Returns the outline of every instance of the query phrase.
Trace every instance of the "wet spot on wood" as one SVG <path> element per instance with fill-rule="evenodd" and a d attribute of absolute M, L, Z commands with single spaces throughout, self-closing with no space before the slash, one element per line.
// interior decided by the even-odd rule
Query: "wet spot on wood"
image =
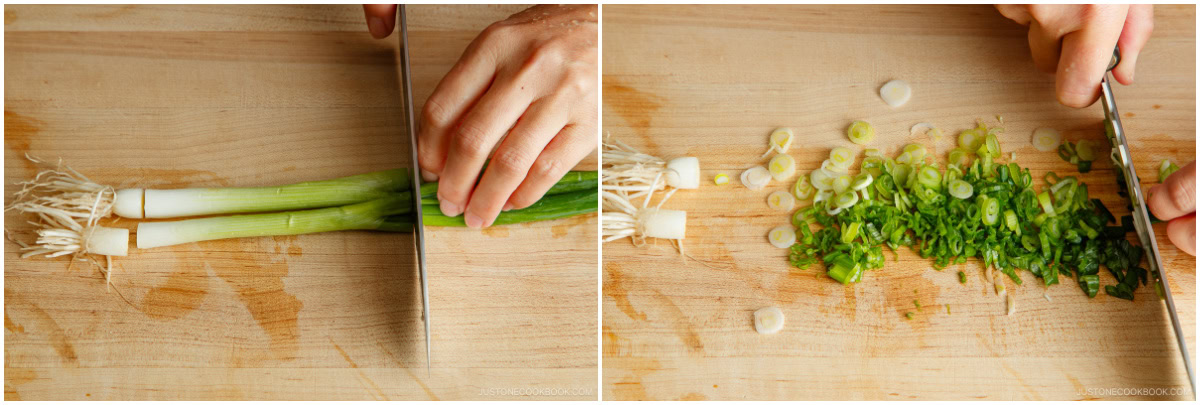
<path fill-rule="evenodd" d="M 7 9 L 4 13 L 4 21 L 5 25 L 11 24 L 17 20 L 17 14 L 15 10 Z"/>
<path fill-rule="evenodd" d="M 38 375 L 35 370 L 27 368 L 13 367 L 6 367 L 4 375 L 7 384 L 11 384 L 15 386 L 26 384 L 38 378 Z"/>
<path fill-rule="evenodd" d="M 4 316 L 4 326 L 6 331 L 17 333 L 24 333 L 24 327 L 13 322 L 6 312 Z"/>
<path fill-rule="evenodd" d="M 589 222 L 594 215 L 581 215 L 559 220 L 557 224 L 551 227 L 552 237 L 557 238 L 567 236 L 571 229 Z M 596 228 L 592 228 L 593 233 Z"/>
<path fill-rule="evenodd" d="M 87 169 L 84 174 L 96 181 L 101 183 L 115 181 L 120 183 L 111 185 L 118 188 L 133 187 L 153 187 L 170 188 L 228 186 L 232 185 L 229 181 L 219 176 L 215 172 L 203 170 L 184 169 L 131 168 L 123 167 L 111 167 L 105 168 Z"/>
<path fill-rule="evenodd" d="M 481 229 L 481 232 L 483 235 L 494 238 L 505 238 L 510 236 L 510 231 L 506 226 L 500 225 L 502 226 L 493 226 Z"/>
<path fill-rule="evenodd" d="M 5 110 L 4 141 L 6 148 L 14 153 L 6 158 L 21 162 L 24 168 L 31 174 L 35 171 L 36 167 L 35 163 L 25 158 L 25 154 L 30 151 L 30 140 L 38 134 L 44 125 L 42 121 L 7 110 Z"/>
<path fill-rule="evenodd" d="M 624 276 L 617 265 L 612 263 L 605 263 L 605 282 L 603 288 L 604 294 L 612 298 L 619 309 L 628 316 L 635 320 L 644 321 L 648 320 L 646 314 L 638 311 L 632 306 L 629 297 L 629 293 L 625 288 L 624 282 L 625 282 Z"/>
<path fill-rule="evenodd" d="M 1151 107 L 1156 110 L 1163 108 L 1162 107 L 1162 105 L 1156 104 L 1155 104 Z"/>
<path fill-rule="evenodd" d="M 604 102 L 626 121 L 629 126 L 642 135 L 646 135 L 651 126 L 654 115 L 662 106 L 662 99 L 652 94 L 640 91 L 631 87 L 616 83 L 612 78 L 605 77 L 603 90 L 605 95 Z"/>
<path fill-rule="evenodd" d="M 78 366 L 79 362 L 77 354 L 73 346 L 69 340 L 64 330 L 46 311 L 34 304 L 25 302 L 22 300 L 9 300 L 8 294 L 6 294 L 6 305 L 13 304 L 22 306 L 28 305 L 29 314 L 33 317 L 36 325 L 31 327 L 31 333 L 36 333 L 46 336 L 55 351 L 61 358 L 66 363 L 71 365 Z"/>
<path fill-rule="evenodd" d="M 180 318 L 195 310 L 202 302 L 207 293 L 207 289 L 209 280 L 207 274 L 186 270 L 180 270 L 170 274 L 163 285 L 152 288 L 142 299 L 141 310 L 150 317 L 163 320 L 172 320 Z"/>
<path fill-rule="evenodd" d="M 670 316 L 677 335 L 693 354 L 698 354 L 702 352 L 704 347 L 699 335 L 695 330 L 685 313 L 672 301 L 668 297 L 657 290 L 655 290 L 656 297 L 660 303 L 662 308 L 666 309 Z"/>
<path fill-rule="evenodd" d="M 283 280 L 290 270 L 286 259 L 264 252 L 259 239 L 206 241 L 201 249 L 227 252 L 233 260 L 205 262 L 213 272 L 231 286 L 254 320 L 268 336 L 271 352 L 276 359 L 291 360 L 298 349 L 299 330 L 298 325 L 298 315 L 304 304 L 285 290 Z"/>
<path fill-rule="evenodd" d="M 701 401 L 708 400 L 706 396 L 700 393 L 693 392 L 684 395 L 678 399 L 681 401 Z"/>
<path fill-rule="evenodd" d="M 1123 115 L 1127 118 L 1132 118 L 1136 117 L 1136 114 L 1133 112 L 1127 112 Z"/>

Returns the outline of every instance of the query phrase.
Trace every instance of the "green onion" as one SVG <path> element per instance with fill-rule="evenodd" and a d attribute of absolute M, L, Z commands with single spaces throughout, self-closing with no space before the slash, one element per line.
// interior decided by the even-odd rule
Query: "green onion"
<path fill-rule="evenodd" d="M 985 138 L 985 144 L 986 150 L 988 155 L 994 158 L 1000 156 L 1002 152 L 996 135 L 989 133 Z"/>
<path fill-rule="evenodd" d="M 919 170 L 918 175 L 917 182 L 925 186 L 933 189 L 940 190 L 941 186 L 941 174 L 935 166 L 924 166 Z"/>
<path fill-rule="evenodd" d="M 981 209 L 983 215 L 982 220 L 985 225 L 991 226 L 997 223 L 999 212 L 999 202 L 993 198 L 988 198 L 984 195 L 981 195 L 982 204 Z"/>
<path fill-rule="evenodd" d="M 1175 164 L 1168 159 L 1165 159 L 1161 162 L 1158 174 L 1158 179 L 1159 183 L 1164 183 L 1167 177 L 1168 177 L 1176 171 L 1181 168 Z"/>
<path fill-rule="evenodd" d="M 847 131 L 847 135 L 852 142 L 861 145 L 865 145 L 874 139 L 875 131 L 871 124 L 864 121 L 854 121 L 849 127 Z"/>
<path fill-rule="evenodd" d="M 950 151 L 948 157 L 948 164 L 963 168 L 967 167 L 970 163 L 970 153 L 968 150 L 960 148 L 955 148 Z"/>
<path fill-rule="evenodd" d="M 954 197 L 960 199 L 966 199 L 971 197 L 974 191 L 972 185 L 962 180 L 952 180 L 949 185 L 949 194 Z"/>
<path fill-rule="evenodd" d="M 984 142 L 984 135 L 980 133 L 977 129 L 971 129 L 960 132 L 958 142 L 959 147 L 967 151 L 976 151 Z"/>
<path fill-rule="evenodd" d="M 872 184 L 874 177 L 869 173 L 864 173 L 859 174 L 854 177 L 851 183 L 850 188 L 856 191 L 865 189 Z"/>
<path fill-rule="evenodd" d="M 835 207 L 842 209 L 848 208 L 856 204 L 860 200 L 857 194 L 851 191 L 847 191 L 837 195 L 833 202 Z"/>
<path fill-rule="evenodd" d="M 1052 204 L 1051 203 L 1050 194 L 1047 192 L 1043 192 L 1037 195 L 1037 200 L 1044 212 L 1049 216 L 1055 216 L 1055 212 Z"/>

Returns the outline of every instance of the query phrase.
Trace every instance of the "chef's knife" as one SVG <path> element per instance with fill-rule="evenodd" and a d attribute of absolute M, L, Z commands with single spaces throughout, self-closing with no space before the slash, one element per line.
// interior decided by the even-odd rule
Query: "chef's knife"
<path fill-rule="evenodd" d="M 1149 214 L 1136 172 L 1128 143 L 1124 133 L 1110 83 L 1112 79 L 1111 71 L 1120 61 L 1119 47 L 1114 52 L 1107 71 L 1101 81 L 1102 103 L 1104 108 L 1106 133 L 1112 147 L 1110 156 L 1114 164 L 1123 174 L 1132 208 L 1132 215 L 1135 229 L 1152 271 L 1158 274 L 1169 315 L 1178 345 L 1183 357 L 1185 367 L 1194 397 L 1196 395 L 1192 364 L 1173 300 L 1165 271 L 1162 265 L 1160 254 L 1151 224 Z"/>
<path fill-rule="evenodd" d="M 418 271 L 419 271 L 425 339 L 427 376 L 431 373 L 431 350 L 430 309 L 427 275 L 426 271 L 422 206 L 420 197 L 421 181 L 419 174 L 417 142 L 414 116 L 408 40 L 405 5 L 398 5 L 398 23 L 400 47 L 398 51 L 399 57 L 399 67 L 401 71 L 402 101 L 404 112 L 405 129 L 410 141 L 410 150 L 411 156 L 410 175 L 413 194 L 414 231 Z"/>

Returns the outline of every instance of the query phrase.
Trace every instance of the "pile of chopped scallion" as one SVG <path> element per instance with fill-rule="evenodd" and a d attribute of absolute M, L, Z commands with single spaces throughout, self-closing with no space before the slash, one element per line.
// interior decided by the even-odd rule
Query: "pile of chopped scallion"
<path fill-rule="evenodd" d="M 791 264 L 803 270 L 820 261 L 825 264 L 828 276 L 844 284 L 860 281 L 867 270 L 883 268 L 885 246 L 893 251 L 905 245 L 925 258 L 931 258 L 937 270 L 976 257 L 982 260 L 990 280 L 993 267 L 1020 285 L 1023 281 L 1017 270 L 1027 270 L 1047 285 L 1058 284 L 1061 278 L 1072 277 L 1091 298 L 1100 291 L 1099 272 L 1102 264 L 1119 283 L 1103 287 L 1107 295 L 1130 300 L 1138 286 L 1158 278 L 1140 265 L 1144 250 L 1125 239 L 1133 228 L 1132 217 L 1126 216 L 1119 222 L 1099 199 L 1089 198 L 1087 185 L 1070 176 L 1061 178 L 1052 172 L 1042 177 L 1045 183 L 1040 192 L 1030 171 L 1014 162 L 1000 163 L 999 128 L 989 128 L 981 122 L 975 128 L 960 132 L 957 148 L 949 152 L 946 165 L 926 162 L 924 145 L 910 144 L 897 159 L 887 158 L 870 149 L 850 187 L 837 187 L 831 182 L 809 181 L 829 173 L 801 176 L 793 188 L 797 198 L 826 194 L 793 214 L 792 222 L 798 229 L 789 256 Z M 1090 169 L 1091 151 L 1087 145 L 1074 144 L 1063 152 L 1071 152 L 1082 172 Z M 850 128 L 850 136 L 874 131 L 860 121 Z"/>

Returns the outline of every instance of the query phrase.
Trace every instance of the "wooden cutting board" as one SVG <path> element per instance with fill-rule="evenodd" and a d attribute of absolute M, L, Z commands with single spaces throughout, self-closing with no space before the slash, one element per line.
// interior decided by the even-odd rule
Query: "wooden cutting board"
<path fill-rule="evenodd" d="M 873 146 L 893 156 L 907 142 L 936 143 L 908 133 L 913 123 L 931 122 L 954 134 L 981 119 L 994 124 L 999 113 L 1008 132 L 1000 142 L 1040 179 L 1043 172 L 1078 173 L 1052 153 L 1037 153 L 1029 143 L 1033 128 L 1056 127 L 1070 140 L 1103 139 L 1101 106 L 1074 110 L 1055 102 L 1053 78 L 1033 68 L 1023 28 L 1002 18 L 991 6 L 608 6 L 604 8 L 603 123 L 605 132 L 643 151 L 662 157 L 697 156 L 702 164 L 702 187 L 676 193 L 664 207 L 689 211 L 685 260 L 667 243 L 637 248 L 627 240 L 604 243 L 603 328 L 603 399 L 1029 399 L 1190 398 L 1188 384 L 1164 308 L 1150 288 L 1140 288 L 1133 303 L 1102 294 L 1090 300 L 1070 279 L 1047 289 L 1025 271 L 1023 287 L 1005 283 L 1017 300 L 1016 314 L 1005 317 L 1005 304 L 982 279 L 982 266 L 976 260 L 939 272 L 907 249 L 855 285 L 843 286 L 824 276 L 820 264 L 805 271 L 789 267 L 785 251 L 771 247 L 765 236 L 771 227 L 789 223 L 789 216 L 766 207 L 766 195 L 792 185 L 776 183 L 761 191 L 749 191 L 736 180 L 744 169 L 759 164 L 772 128 L 791 125 L 799 136 L 791 150 L 801 174 L 816 169 L 834 146 L 850 146 L 844 131 L 853 119 L 869 119 L 878 130 Z M 1167 157 L 1182 165 L 1195 159 L 1195 7 L 1158 7 L 1154 36 L 1139 58 L 1136 85 L 1115 89 L 1143 183 L 1156 183 L 1158 162 Z M 1195 354 L 1195 260 L 1168 243 L 1161 225 L 1155 228 L 1191 352 Z M 1113 165 L 1102 161 L 1080 179 L 1119 216 L 1127 212 L 1116 194 Z M 765 306 L 780 306 L 788 321 L 777 335 L 758 335 L 752 327 L 752 311 Z M 905 79 L 913 85 L 913 99 L 902 108 L 890 108 L 879 99 L 878 88 L 890 79 Z M 728 173 L 734 182 L 719 188 L 710 181 L 719 172 Z M 958 283 L 959 269 L 969 275 L 966 286 Z M 1102 270 L 1102 284 L 1113 284 L 1112 277 Z M 940 160 L 950 146 L 938 146 Z"/>
<path fill-rule="evenodd" d="M 433 323 L 432 373 L 427 376 L 417 274 L 399 263 L 411 262 L 410 236 L 359 232 L 208 242 L 143 251 L 116 260 L 111 293 L 97 272 L 62 260 L 20 260 L 14 243 L 5 242 L 5 399 L 69 400 L 196 399 L 430 399 L 597 398 L 596 216 L 479 230 L 429 228 L 427 246 Z M 329 178 L 406 165 L 394 37 L 376 41 L 367 34 L 361 6 L 5 6 L 5 202 L 18 182 L 35 172 L 23 154 L 62 160 L 98 181 L 119 186 L 257 186 Z M 409 17 L 417 109 L 480 29 L 525 7 L 515 6 L 412 6 Z M 13 231 L 28 229 L 16 215 L 7 215 L 5 224 Z M 595 169 L 594 156 L 579 167 Z"/>

